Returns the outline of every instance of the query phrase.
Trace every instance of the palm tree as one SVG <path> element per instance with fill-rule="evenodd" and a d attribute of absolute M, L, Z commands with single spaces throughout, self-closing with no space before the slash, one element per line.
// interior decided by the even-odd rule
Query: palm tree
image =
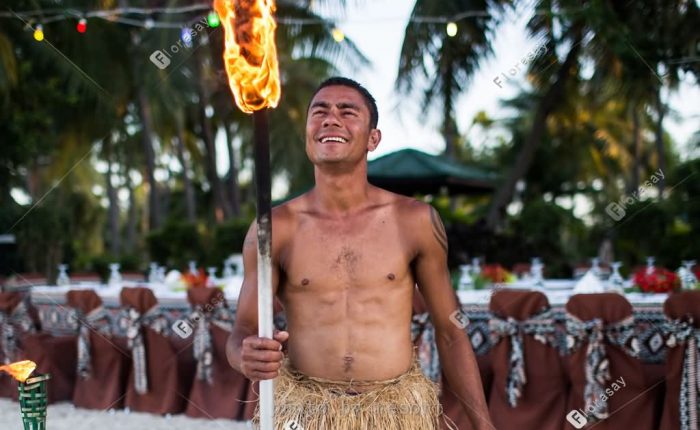
<path fill-rule="evenodd" d="M 458 96 L 467 88 L 467 84 L 478 68 L 480 61 L 492 53 L 491 42 L 503 11 L 512 3 L 508 0 L 482 1 L 467 0 L 445 1 L 417 0 L 411 14 L 411 22 L 407 25 L 402 45 L 396 82 L 398 92 L 409 95 L 416 91 L 422 92 L 422 104 L 425 109 L 434 104 L 441 108 L 442 116 L 441 132 L 445 141 L 445 154 L 451 157 L 455 155 L 456 143 L 459 133 L 455 117 L 455 106 Z M 425 17 L 453 17 L 465 16 L 455 22 L 458 26 L 457 34 L 451 37 L 446 33 L 446 22 L 440 19 L 426 20 Z"/>
<path fill-rule="evenodd" d="M 644 50 L 643 58 L 651 57 L 652 70 L 666 69 L 674 73 L 681 69 L 671 66 L 670 57 L 690 54 L 698 41 L 697 33 L 691 22 L 698 17 L 698 6 L 680 0 L 673 3 L 671 12 L 664 12 L 662 23 L 651 25 L 667 4 L 658 2 L 609 3 L 589 2 L 581 3 L 568 0 L 542 0 L 535 3 L 528 25 L 531 38 L 545 41 L 552 48 L 530 64 L 529 75 L 532 85 L 543 95 L 539 99 L 530 130 L 511 169 L 495 194 L 487 215 L 487 224 L 494 229 L 501 226 L 506 207 L 512 200 L 515 186 L 530 168 L 535 153 L 540 144 L 547 120 L 565 101 L 567 86 L 580 84 L 578 65 L 583 58 L 593 63 L 595 69 L 603 63 L 638 70 L 643 68 L 638 57 L 634 66 L 620 58 L 636 51 L 623 39 L 644 34 L 644 41 L 634 40 L 632 44 L 651 47 Z M 454 16 L 460 12 L 471 11 L 476 17 L 465 20 L 470 30 L 460 44 L 461 56 L 455 59 L 450 54 L 450 44 L 443 32 L 442 24 L 410 23 L 407 28 L 402 51 L 397 82 L 398 89 L 405 93 L 422 84 L 426 102 L 431 101 L 436 94 L 441 97 L 443 113 L 443 131 L 446 141 L 446 153 L 454 153 L 450 141 L 455 141 L 451 134 L 454 128 L 453 101 L 461 86 L 472 75 L 479 61 L 491 53 L 490 37 L 497 27 L 502 10 L 511 2 L 481 2 L 465 1 L 445 3 L 417 0 L 412 17 L 425 16 Z M 649 76 L 654 74 L 647 73 L 646 79 L 630 80 L 635 93 L 656 94 L 642 89 L 649 86 Z M 688 37 L 678 38 L 671 29 L 679 25 Z M 664 107 L 657 101 L 659 127 L 663 119 Z M 612 79 L 614 69 L 603 67 L 603 72 Z M 660 163 L 664 162 L 662 143 L 658 143 Z M 566 52 L 561 59 L 556 55 L 556 51 Z M 639 109 L 647 105 L 640 100 Z M 650 88 L 658 91 L 658 85 Z M 643 100 L 655 100 L 650 97 Z"/>

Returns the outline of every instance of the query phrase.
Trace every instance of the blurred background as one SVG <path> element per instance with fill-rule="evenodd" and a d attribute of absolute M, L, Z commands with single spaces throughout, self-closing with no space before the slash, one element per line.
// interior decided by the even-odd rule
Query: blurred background
<path fill-rule="evenodd" d="M 545 262 L 547 276 L 570 278 L 579 264 L 597 256 L 604 263 L 621 260 L 625 275 L 653 254 L 660 265 L 675 269 L 683 261 L 700 257 L 700 13 L 697 1 L 511 1 L 435 0 L 399 1 L 290 0 L 277 2 L 277 42 L 283 93 L 280 105 L 270 115 L 274 199 L 280 202 L 313 187 L 313 171 L 303 149 L 306 106 L 315 87 L 328 76 L 343 75 L 362 81 L 378 99 L 383 142 L 370 157 L 370 181 L 432 203 L 441 212 L 449 234 L 451 268 L 476 258 L 510 268 L 538 256 Z M 181 270 L 192 260 L 203 266 L 216 265 L 240 249 L 246 231 L 255 214 L 252 174 L 252 119 L 235 108 L 222 63 L 223 29 L 210 3 L 193 1 L 62 0 L 7 0 L 0 9 L 0 276 L 37 273 L 54 279 L 58 264 L 67 263 L 73 271 L 108 273 L 108 263 L 119 262 L 125 271 L 145 271 L 151 261 Z"/>

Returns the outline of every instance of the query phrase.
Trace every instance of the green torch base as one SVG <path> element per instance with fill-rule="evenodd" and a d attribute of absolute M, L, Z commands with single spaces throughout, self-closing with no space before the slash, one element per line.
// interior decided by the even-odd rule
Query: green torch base
<path fill-rule="evenodd" d="M 50 374 L 43 374 L 30 377 L 24 382 L 19 384 L 19 401 L 24 430 L 46 430 L 47 397 L 47 382 L 50 378 Z"/>

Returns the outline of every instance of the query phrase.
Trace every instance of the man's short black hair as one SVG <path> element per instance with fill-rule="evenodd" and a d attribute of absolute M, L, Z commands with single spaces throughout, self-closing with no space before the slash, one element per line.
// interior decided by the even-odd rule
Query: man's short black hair
<path fill-rule="evenodd" d="M 370 129 L 376 129 L 378 124 L 378 110 L 375 99 L 366 88 L 359 83 L 351 79 L 343 77 L 331 77 L 322 82 L 315 91 L 311 98 L 312 100 L 321 89 L 331 86 L 344 86 L 357 90 L 364 99 L 370 113 Z"/>

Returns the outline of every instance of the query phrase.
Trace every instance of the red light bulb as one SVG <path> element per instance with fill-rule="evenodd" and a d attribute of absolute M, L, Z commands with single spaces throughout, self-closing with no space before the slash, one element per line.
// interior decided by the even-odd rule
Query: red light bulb
<path fill-rule="evenodd" d="M 85 18 L 81 18 L 78 23 L 76 27 L 77 31 L 80 33 L 85 33 L 87 25 L 86 20 Z"/>

